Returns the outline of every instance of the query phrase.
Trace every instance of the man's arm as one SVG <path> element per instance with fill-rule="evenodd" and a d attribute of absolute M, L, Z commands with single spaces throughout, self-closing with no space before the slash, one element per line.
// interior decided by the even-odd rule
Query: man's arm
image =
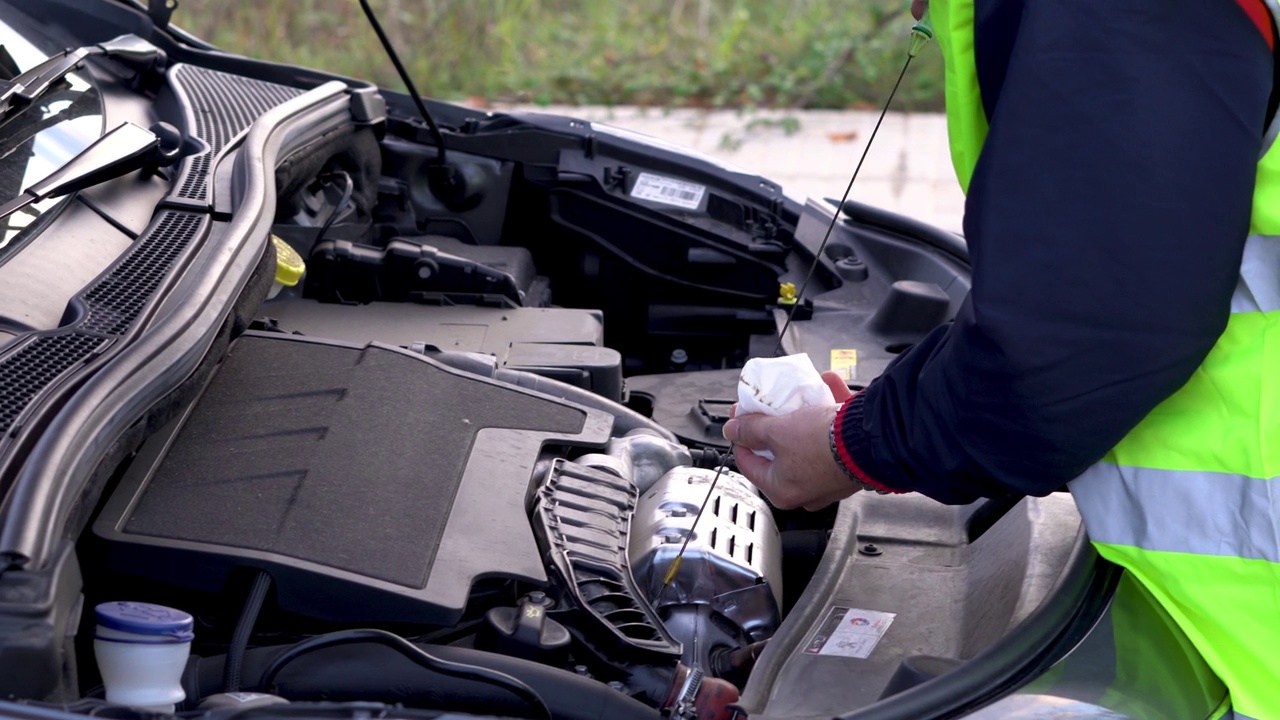
<path fill-rule="evenodd" d="M 970 187 L 964 224 L 974 265 L 973 291 L 952 325 L 934 331 L 840 411 L 840 449 L 859 473 L 893 489 L 918 491 L 948 503 L 1011 492 L 1044 495 L 1095 463 L 1152 409 L 1186 382 L 1224 329 L 1246 235 L 1274 62 L 1259 29 L 1234 0 L 1143 3 L 1112 0 L 1040 0 L 1024 3 L 1006 67 L 1002 57 L 987 63 L 1004 74 L 997 96 L 987 93 L 991 129 Z M 978 50 L 983 48 L 980 0 Z"/>

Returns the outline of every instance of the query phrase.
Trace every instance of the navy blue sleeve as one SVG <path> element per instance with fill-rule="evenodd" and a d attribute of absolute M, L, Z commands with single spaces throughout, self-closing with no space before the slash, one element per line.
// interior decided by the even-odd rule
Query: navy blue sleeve
<path fill-rule="evenodd" d="M 1150 411 L 1187 381 L 1225 328 L 1248 226 L 1273 70 L 1272 55 L 1260 31 L 1233 0 L 1033 0 L 979 0 L 978 51 L 983 53 L 983 20 L 998 29 L 998 6 L 1018 6 L 1003 36 L 990 44 L 1005 49 L 992 78 L 981 78 L 991 127 L 969 189 L 964 226 L 973 264 L 973 291 L 953 323 L 928 335 L 842 410 L 841 441 L 861 471 L 889 487 L 955 503 L 1010 493 L 1041 495 L 1053 491 L 1097 461 Z"/>

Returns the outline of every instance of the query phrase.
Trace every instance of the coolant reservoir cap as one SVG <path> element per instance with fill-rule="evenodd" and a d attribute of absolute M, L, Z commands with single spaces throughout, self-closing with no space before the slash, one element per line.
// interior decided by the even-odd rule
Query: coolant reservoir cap
<path fill-rule="evenodd" d="M 271 239 L 276 251 L 276 263 L 275 282 L 286 287 L 295 287 L 306 270 L 305 262 L 297 251 L 284 240 L 273 234 Z"/>
<path fill-rule="evenodd" d="M 190 642 L 194 637 L 193 629 L 194 623 L 191 615 L 183 611 L 155 604 L 124 601 L 101 603 L 95 609 L 96 622 L 102 627 L 117 631 L 155 638 L 155 641 Z"/>

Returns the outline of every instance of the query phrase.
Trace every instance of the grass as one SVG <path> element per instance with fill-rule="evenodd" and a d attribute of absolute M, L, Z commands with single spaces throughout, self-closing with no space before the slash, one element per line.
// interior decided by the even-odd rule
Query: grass
<path fill-rule="evenodd" d="M 866 108 L 882 104 L 905 58 L 910 24 L 906 0 L 374 0 L 373 4 L 421 91 L 434 97 L 475 103 L 496 102 L 758 108 Z M 319 68 L 402 88 L 355 0 L 182 0 L 173 22 L 228 51 Z M 935 48 L 916 60 L 895 102 L 895 109 L 935 110 L 941 107 L 942 74 Z"/>

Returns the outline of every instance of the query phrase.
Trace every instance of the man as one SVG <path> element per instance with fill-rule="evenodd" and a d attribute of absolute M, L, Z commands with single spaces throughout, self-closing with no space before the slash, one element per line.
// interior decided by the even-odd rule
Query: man
<path fill-rule="evenodd" d="M 950 504 L 1009 494 L 1044 495 L 1068 483 L 1100 554 L 1128 568 L 1170 613 L 1230 690 L 1237 717 L 1280 718 L 1280 270 L 1280 147 L 1273 146 L 1275 29 L 1268 0 L 933 0 L 931 15 L 946 65 L 946 96 L 953 160 L 967 196 L 965 230 L 973 263 L 973 292 L 951 325 L 933 331 L 858 395 L 782 417 L 741 416 L 726 424 L 725 436 L 743 448 L 772 450 L 774 462 L 740 451 L 737 465 L 777 506 L 816 509 L 863 489 L 921 493 Z"/>

